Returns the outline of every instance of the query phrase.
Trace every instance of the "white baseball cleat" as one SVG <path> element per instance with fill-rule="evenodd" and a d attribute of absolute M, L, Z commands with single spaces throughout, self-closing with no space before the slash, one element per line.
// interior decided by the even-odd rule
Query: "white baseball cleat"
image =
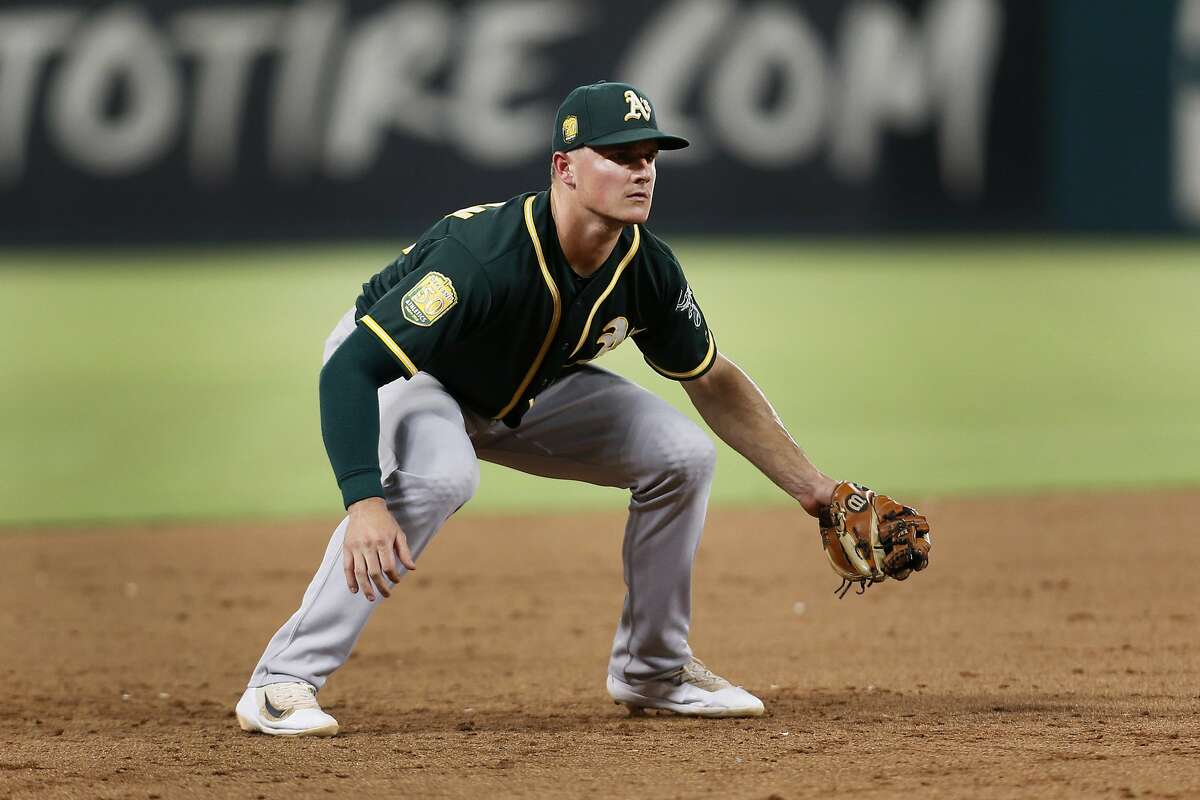
<path fill-rule="evenodd" d="M 744 717 L 759 716 L 764 713 L 764 706 L 761 700 L 740 687 L 715 674 L 697 659 L 694 658 L 675 673 L 662 679 L 641 683 L 627 683 L 611 675 L 607 679 L 607 691 L 616 703 L 628 706 L 631 712 L 637 713 L 646 708 L 664 709 L 683 715 L 710 717 Z"/>
<path fill-rule="evenodd" d="M 337 721 L 321 709 L 316 699 L 314 686 L 301 682 L 270 684 L 266 686 L 247 688 L 236 706 L 236 713 L 240 727 L 245 731 L 284 736 L 310 736 L 329 737 L 338 733 L 339 726 Z"/>

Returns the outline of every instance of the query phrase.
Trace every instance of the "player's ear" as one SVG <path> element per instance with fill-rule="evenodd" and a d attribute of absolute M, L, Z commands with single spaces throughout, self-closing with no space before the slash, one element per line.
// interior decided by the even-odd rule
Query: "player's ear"
<path fill-rule="evenodd" d="M 552 168 L 554 173 L 561 182 L 566 186 L 573 189 L 576 186 L 575 179 L 574 167 L 568 155 L 562 152 L 555 152 L 552 158 Z"/>

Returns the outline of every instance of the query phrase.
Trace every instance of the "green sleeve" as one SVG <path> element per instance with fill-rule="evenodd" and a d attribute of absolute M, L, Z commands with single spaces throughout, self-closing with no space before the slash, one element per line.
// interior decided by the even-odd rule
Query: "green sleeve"
<path fill-rule="evenodd" d="M 654 310 L 646 320 L 646 330 L 633 336 L 647 364 L 664 377 L 679 381 L 693 380 L 707 373 L 716 361 L 716 345 L 713 335 L 678 262 L 672 257 L 660 259 L 657 264 L 659 279 L 655 286 L 657 294 L 652 306 Z"/>
<path fill-rule="evenodd" d="M 477 332 L 488 320 L 492 304 L 490 281 L 487 274 L 471 253 L 455 240 L 445 238 L 432 243 L 417 254 L 405 275 L 360 316 L 359 323 L 377 337 L 402 366 L 409 377 L 426 368 L 446 349 L 454 347 Z"/>
<path fill-rule="evenodd" d="M 367 497 L 383 497 L 380 468 L 378 463 L 379 421 L 378 391 L 380 387 L 407 375 L 374 336 L 362 327 L 358 327 L 338 348 L 321 371 L 319 384 L 321 427 L 325 447 L 346 507 Z"/>

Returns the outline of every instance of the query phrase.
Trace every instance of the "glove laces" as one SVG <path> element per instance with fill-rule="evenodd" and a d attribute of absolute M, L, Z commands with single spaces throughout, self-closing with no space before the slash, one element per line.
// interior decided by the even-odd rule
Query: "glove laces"
<path fill-rule="evenodd" d="M 852 587 L 857 587 L 856 594 L 863 595 L 869 587 L 881 582 L 883 580 L 870 577 L 864 577 L 864 578 L 853 580 L 846 578 L 842 578 L 842 582 L 837 589 L 834 590 L 834 594 L 840 599 L 844 598 Z"/>

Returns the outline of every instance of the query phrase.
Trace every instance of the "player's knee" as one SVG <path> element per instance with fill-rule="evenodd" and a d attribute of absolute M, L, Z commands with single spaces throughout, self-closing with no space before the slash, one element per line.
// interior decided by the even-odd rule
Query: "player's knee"
<path fill-rule="evenodd" d="M 647 462 L 647 472 L 673 483 L 699 487 L 708 485 L 711 481 L 715 467 L 716 451 L 713 441 L 693 423 L 682 419 L 677 423 L 658 426 L 646 444 Z"/>
<path fill-rule="evenodd" d="M 716 449 L 712 440 L 697 427 L 693 427 L 692 432 L 685 440 L 677 457 L 677 468 L 685 480 L 690 483 L 708 485 L 711 481 L 715 470 L 716 456 Z"/>
<path fill-rule="evenodd" d="M 424 469 L 420 473 L 396 471 L 385 482 L 385 490 L 388 494 L 389 503 L 403 509 L 408 514 L 423 518 L 427 515 L 432 519 L 443 520 L 465 504 L 472 498 L 479 484 L 479 469 L 477 463 L 458 465 L 446 464 Z"/>
<path fill-rule="evenodd" d="M 461 469 L 437 471 L 427 476 L 427 484 L 431 499 L 437 505 L 443 507 L 447 513 L 452 513 L 470 500 L 478 488 L 480 477 L 478 465 L 474 463 Z"/>

